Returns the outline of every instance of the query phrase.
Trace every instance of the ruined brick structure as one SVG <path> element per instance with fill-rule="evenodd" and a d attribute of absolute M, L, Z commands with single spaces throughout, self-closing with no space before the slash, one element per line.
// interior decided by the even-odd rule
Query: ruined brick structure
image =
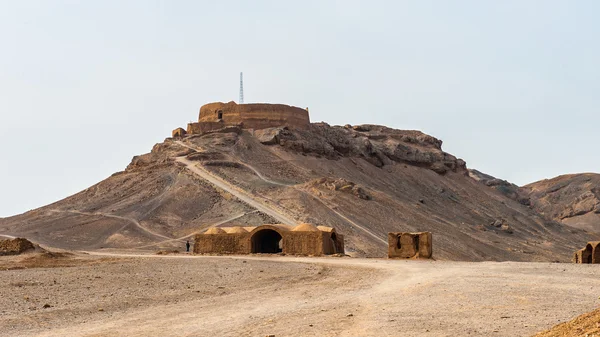
<path fill-rule="evenodd" d="M 393 232 L 388 234 L 388 258 L 431 258 L 432 254 L 432 236 L 431 232 L 406 233 L 407 232 Z"/>
<path fill-rule="evenodd" d="M 311 255 L 316 256 L 340 253 L 344 253 L 343 235 L 337 234 L 333 228 L 308 224 L 302 224 L 295 227 L 281 224 L 271 224 L 255 227 L 214 227 L 209 229 L 204 233 L 195 236 L 194 253 L 201 254 L 240 254 L 263 253 L 280 253 L 294 255 Z"/>
<path fill-rule="evenodd" d="M 573 256 L 572 263 L 589 264 L 600 264 L 600 241 L 594 241 L 592 242 L 588 242 L 586 246 L 582 249 L 575 252 Z"/>
<path fill-rule="evenodd" d="M 287 127 L 293 129 L 307 129 L 310 123 L 308 110 L 296 107 L 280 104 L 238 104 L 232 101 L 227 103 L 218 102 L 206 104 L 200 108 L 198 122 L 188 124 L 186 132 L 189 134 L 199 134 L 220 129 L 229 126 L 236 126 L 246 129 L 262 129 L 272 127 Z"/>
<path fill-rule="evenodd" d="M 183 137 L 187 134 L 186 130 L 180 127 L 172 131 L 172 137 L 175 138 L 179 138 Z"/>
<path fill-rule="evenodd" d="M 18 255 L 25 252 L 29 250 L 34 250 L 35 248 L 34 244 L 28 240 L 23 238 L 16 238 L 14 239 L 4 240 L 0 240 L 0 256 L 9 255 Z"/>

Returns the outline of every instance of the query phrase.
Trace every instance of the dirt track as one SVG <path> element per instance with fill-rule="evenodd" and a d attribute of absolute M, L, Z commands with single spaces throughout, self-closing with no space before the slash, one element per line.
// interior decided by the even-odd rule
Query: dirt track
<path fill-rule="evenodd" d="M 271 334 L 278 336 L 421 336 L 463 336 L 468 335 L 521 336 L 530 335 L 597 307 L 600 284 L 600 269 L 596 266 L 538 263 L 477 263 L 330 258 L 243 257 L 133 256 L 120 262 L 65 268 L 0 271 L 0 331 L 9 335 L 69 336 L 90 335 L 99 336 L 120 335 L 143 336 L 263 336 Z M 45 303 L 53 307 L 43 309 Z"/>
<path fill-rule="evenodd" d="M 250 196 L 243 192 L 235 188 L 221 178 L 212 175 L 204 169 L 196 165 L 191 161 L 183 157 L 179 157 L 175 159 L 186 166 L 190 171 L 206 180 L 212 184 L 230 193 L 256 209 L 276 219 L 282 223 L 294 226 L 298 225 L 297 221 L 280 211 L 271 206 L 268 206 L 260 202 L 254 197 Z"/>

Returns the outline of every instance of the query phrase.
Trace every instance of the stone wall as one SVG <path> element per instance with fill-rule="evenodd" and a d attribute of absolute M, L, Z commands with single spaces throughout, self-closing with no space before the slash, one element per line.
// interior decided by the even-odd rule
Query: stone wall
<path fill-rule="evenodd" d="M 272 127 L 282 127 L 286 126 L 293 129 L 308 129 L 310 122 L 309 114 L 306 109 L 280 104 L 243 104 L 239 105 L 233 101 L 228 103 L 215 102 L 204 105 L 200 109 L 198 122 L 203 123 L 209 122 L 210 123 L 221 122 L 227 125 L 240 124 L 247 129 L 262 129 Z"/>
<path fill-rule="evenodd" d="M 284 235 L 283 246 L 283 252 L 285 253 L 303 255 L 314 255 L 316 256 L 325 254 L 324 249 L 323 240 L 326 233 L 319 231 L 314 232 L 289 232 Z"/>
<path fill-rule="evenodd" d="M 250 234 L 226 234 L 202 234 L 196 235 L 193 252 L 197 254 L 207 254 L 211 253 L 230 254 L 247 254 L 251 253 L 250 240 Z"/>
<path fill-rule="evenodd" d="M 26 252 L 26 251 L 35 249 L 35 245 L 26 239 L 22 238 L 16 238 L 14 239 L 4 240 L 0 240 L 0 256 L 7 255 L 17 255 Z"/>
<path fill-rule="evenodd" d="M 432 254 L 432 236 L 430 232 L 407 233 L 403 232 L 397 232 L 393 233 L 388 233 L 388 258 L 431 258 Z"/>
<path fill-rule="evenodd" d="M 187 133 L 190 134 L 200 134 L 216 130 L 221 129 L 225 127 L 225 124 L 222 122 L 197 122 L 195 123 L 188 123 L 187 128 Z"/>

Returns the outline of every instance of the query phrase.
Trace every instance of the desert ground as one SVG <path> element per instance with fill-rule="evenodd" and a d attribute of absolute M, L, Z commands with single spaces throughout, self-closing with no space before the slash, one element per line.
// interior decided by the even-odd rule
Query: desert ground
<path fill-rule="evenodd" d="M 195 256 L 184 254 L 161 255 L 120 251 L 97 251 L 73 253 L 37 253 L 0 258 L 0 335 L 8 336 L 322 336 L 530 336 L 597 308 L 600 303 L 600 269 L 593 265 L 517 262 L 460 262 L 371 259 L 340 257 L 319 258 L 259 255 L 245 256 Z"/>

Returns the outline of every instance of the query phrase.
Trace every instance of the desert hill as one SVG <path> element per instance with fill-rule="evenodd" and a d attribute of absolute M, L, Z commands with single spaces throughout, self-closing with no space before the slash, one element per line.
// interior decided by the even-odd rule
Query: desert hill
<path fill-rule="evenodd" d="M 600 174 L 588 173 L 565 175 L 532 183 L 522 187 L 520 190 L 522 197 L 529 199 L 532 207 L 540 213 L 546 216 L 574 227 L 584 229 L 591 232 L 600 233 Z"/>
<path fill-rule="evenodd" d="M 179 139 L 169 138 L 153 147 L 150 153 L 135 157 L 126 169 L 83 191 L 60 201 L 17 216 L 0 219 L 0 233 L 22 236 L 50 246 L 72 249 L 121 248 L 153 249 L 178 247 L 193 234 L 214 226 L 251 226 L 266 223 L 310 223 L 333 227 L 346 236 L 346 252 L 355 256 L 384 256 L 387 250 L 386 234 L 391 231 L 432 231 L 434 235 L 434 257 L 438 259 L 463 260 L 568 261 L 572 252 L 589 239 L 587 232 L 545 218 L 523 203 L 470 177 L 464 161 L 442 151 L 442 141 L 417 131 L 403 131 L 375 125 L 333 126 L 323 123 L 313 123 L 301 131 L 277 127 L 253 131 L 232 126 Z"/>
<path fill-rule="evenodd" d="M 600 174 L 587 173 L 563 175 L 550 179 L 541 180 L 521 187 L 507 181 L 496 178 L 473 169 L 469 169 L 469 175 L 474 179 L 498 191 L 506 196 L 532 208 L 545 218 L 563 223 L 573 227 L 582 229 L 595 234 L 600 233 Z"/>

